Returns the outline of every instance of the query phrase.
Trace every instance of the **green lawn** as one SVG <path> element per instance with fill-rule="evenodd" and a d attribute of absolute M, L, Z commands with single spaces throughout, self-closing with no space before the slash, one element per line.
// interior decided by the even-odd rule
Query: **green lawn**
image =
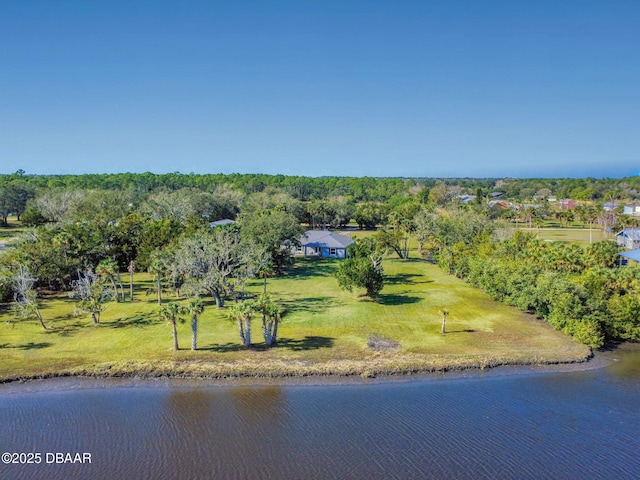
<path fill-rule="evenodd" d="M 8 226 L 0 226 L 0 241 L 3 243 L 10 244 L 17 236 L 25 231 L 25 227 L 22 227 L 21 223 L 17 221 L 15 217 L 8 217 Z"/>
<path fill-rule="evenodd" d="M 225 310 L 217 310 L 210 300 L 200 322 L 199 351 L 190 352 L 190 328 L 188 322 L 178 327 L 182 350 L 173 353 L 170 326 L 159 320 L 155 298 L 144 293 L 152 282 L 147 274 L 136 274 L 136 302 L 111 303 L 102 315 L 101 325 L 93 326 L 89 317 L 74 317 L 74 302 L 62 294 L 41 300 L 43 318 L 51 328 L 46 333 L 35 320 L 9 324 L 10 314 L 6 307 L 0 312 L 0 379 L 71 373 L 83 374 L 199 375 L 208 376 L 397 373 L 468 367 L 481 367 L 509 363 L 563 362 L 584 359 L 590 351 L 546 324 L 512 308 L 490 300 L 487 295 L 422 260 L 385 260 L 386 284 L 377 303 L 363 296 L 361 292 L 347 292 L 339 289 L 333 274 L 339 260 L 298 259 L 289 275 L 268 280 L 268 291 L 289 310 L 280 327 L 278 346 L 268 350 L 264 348 L 258 320 L 254 322 L 252 339 L 256 347 L 248 351 L 241 347 L 236 326 L 225 318 Z M 367 341 L 372 336 L 393 341 L 398 347 L 381 351 L 369 348 Z M 449 309 L 446 335 L 440 335 L 440 308 Z M 256 279 L 247 286 L 248 293 L 260 293 L 263 283 Z"/>
<path fill-rule="evenodd" d="M 542 228 L 538 229 L 520 228 L 521 230 L 531 232 L 538 235 L 538 238 L 549 241 L 555 241 L 574 242 L 579 244 L 584 247 L 589 246 L 590 240 L 593 242 L 610 239 L 615 240 L 613 235 L 604 233 L 601 228 L 593 228 L 590 233 L 589 228 Z"/>

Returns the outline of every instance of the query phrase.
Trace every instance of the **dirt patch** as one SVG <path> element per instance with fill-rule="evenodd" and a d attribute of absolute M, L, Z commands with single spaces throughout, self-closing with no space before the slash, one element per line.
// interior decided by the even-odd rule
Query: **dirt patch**
<path fill-rule="evenodd" d="M 376 335 L 371 335 L 367 342 L 367 346 L 372 350 L 377 352 L 392 351 L 396 350 L 400 348 L 400 344 L 394 340 L 381 337 Z"/>

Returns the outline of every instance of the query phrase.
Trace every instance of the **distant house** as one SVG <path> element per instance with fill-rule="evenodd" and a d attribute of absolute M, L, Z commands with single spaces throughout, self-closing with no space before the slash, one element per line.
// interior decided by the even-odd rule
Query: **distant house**
<path fill-rule="evenodd" d="M 495 207 L 501 210 L 515 209 L 517 210 L 516 206 L 510 202 L 509 202 L 502 200 L 491 200 L 488 204 L 489 207 Z"/>
<path fill-rule="evenodd" d="M 490 196 L 495 199 L 496 199 L 504 195 L 504 192 L 496 191 L 495 191 L 490 194 Z"/>
<path fill-rule="evenodd" d="M 314 256 L 326 258 L 346 258 L 347 254 L 347 247 L 355 242 L 350 237 L 338 234 L 330 231 L 322 230 L 309 230 L 300 239 L 301 247 L 297 248 L 295 253 L 307 256 Z"/>
<path fill-rule="evenodd" d="M 629 264 L 628 263 L 628 259 L 630 259 L 636 262 L 640 262 L 640 249 L 637 249 L 628 251 L 620 252 L 619 255 L 624 258 L 619 262 L 620 266 Z"/>
<path fill-rule="evenodd" d="M 624 247 L 630 249 L 636 249 L 640 248 L 640 228 L 625 228 L 616 235 L 616 241 L 619 246 Z"/>
<path fill-rule="evenodd" d="M 212 228 L 225 225 L 236 223 L 234 220 L 228 219 L 221 219 L 223 220 L 213 221 L 215 222 L 210 222 L 209 227 L 210 228 Z"/>
<path fill-rule="evenodd" d="M 623 208 L 623 214 L 634 216 L 640 216 L 640 205 L 625 205 Z"/>
<path fill-rule="evenodd" d="M 606 211 L 612 211 L 618 208 L 618 204 L 613 202 L 607 202 L 603 204 L 603 210 Z"/>
<path fill-rule="evenodd" d="M 577 202 L 575 200 L 569 199 L 563 199 L 559 201 L 559 208 L 562 210 L 569 210 L 573 209 L 577 206 Z"/>
<path fill-rule="evenodd" d="M 458 195 L 458 197 L 461 203 L 466 204 L 467 204 L 470 202 L 475 201 L 476 197 L 475 195 L 470 195 L 464 194 L 466 195 Z"/>

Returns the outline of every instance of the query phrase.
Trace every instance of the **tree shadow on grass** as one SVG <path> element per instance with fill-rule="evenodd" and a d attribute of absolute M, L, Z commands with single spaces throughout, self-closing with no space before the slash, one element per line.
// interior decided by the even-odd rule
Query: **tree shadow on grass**
<path fill-rule="evenodd" d="M 384 276 L 385 283 L 389 285 L 411 285 L 420 284 L 433 283 L 433 280 L 425 280 L 424 275 L 418 274 L 414 274 L 402 273 L 400 274 Z"/>
<path fill-rule="evenodd" d="M 418 303 L 424 300 L 420 297 L 410 295 L 400 294 L 381 294 L 376 299 L 377 303 L 388 306 L 392 306 L 412 304 Z"/>
<path fill-rule="evenodd" d="M 284 348 L 293 351 L 302 351 L 313 350 L 323 348 L 331 348 L 334 343 L 334 339 L 329 337 L 313 336 L 307 336 L 302 339 L 296 340 L 285 338 L 279 339 L 274 347 L 268 347 L 263 343 L 252 343 L 248 348 L 239 343 L 213 344 L 206 347 L 199 347 L 198 350 L 224 353 L 229 352 L 248 351 L 265 351 L 271 348 Z"/>
<path fill-rule="evenodd" d="M 78 321 L 72 322 L 65 322 L 63 325 L 49 324 L 49 329 L 45 332 L 48 334 L 55 334 L 59 336 L 65 337 L 69 337 L 75 334 L 79 330 L 84 327 L 88 325 L 84 322 Z M 74 318 L 71 314 L 69 317 Z"/>
<path fill-rule="evenodd" d="M 105 323 L 108 327 L 115 328 L 132 327 L 143 328 L 155 324 L 162 322 L 158 315 L 145 314 L 141 313 L 138 313 L 130 317 L 117 319 L 116 321 Z"/>
<path fill-rule="evenodd" d="M 24 350 L 28 350 L 41 349 L 49 347 L 54 344 L 50 342 L 40 342 L 36 343 L 32 342 L 27 343 L 18 345 L 4 344 L 0 345 L 0 348 L 10 348 Z"/>
<path fill-rule="evenodd" d="M 206 347 L 198 347 L 197 350 L 218 352 L 222 353 L 231 352 L 245 351 L 248 349 L 239 343 L 232 343 L 230 342 L 225 344 L 213 344 Z"/>
<path fill-rule="evenodd" d="M 334 338 L 319 336 L 305 336 L 304 338 L 296 340 L 287 338 L 279 339 L 276 345 L 277 348 L 285 348 L 294 351 L 301 351 L 314 350 L 322 348 L 331 348 L 334 344 Z"/>
<path fill-rule="evenodd" d="M 322 276 L 331 276 L 335 273 L 337 266 L 340 261 L 339 259 L 300 258 L 294 260 L 294 265 L 284 272 L 285 276 L 300 278 L 299 279 Z"/>
<path fill-rule="evenodd" d="M 329 297 L 308 297 L 306 298 L 302 298 L 290 301 L 284 301 L 283 305 L 286 309 L 288 313 L 299 312 L 308 312 L 317 313 L 325 310 L 335 303 L 333 299 Z"/>

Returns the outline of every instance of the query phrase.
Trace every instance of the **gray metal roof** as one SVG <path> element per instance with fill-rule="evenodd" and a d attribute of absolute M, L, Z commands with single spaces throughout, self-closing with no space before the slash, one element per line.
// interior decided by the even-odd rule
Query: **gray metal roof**
<path fill-rule="evenodd" d="M 303 246 L 316 247 L 339 248 L 345 248 L 355 242 L 350 237 L 325 230 L 324 231 L 318 230 L 311 230 L 306 232 L 300 241 Z"/>

